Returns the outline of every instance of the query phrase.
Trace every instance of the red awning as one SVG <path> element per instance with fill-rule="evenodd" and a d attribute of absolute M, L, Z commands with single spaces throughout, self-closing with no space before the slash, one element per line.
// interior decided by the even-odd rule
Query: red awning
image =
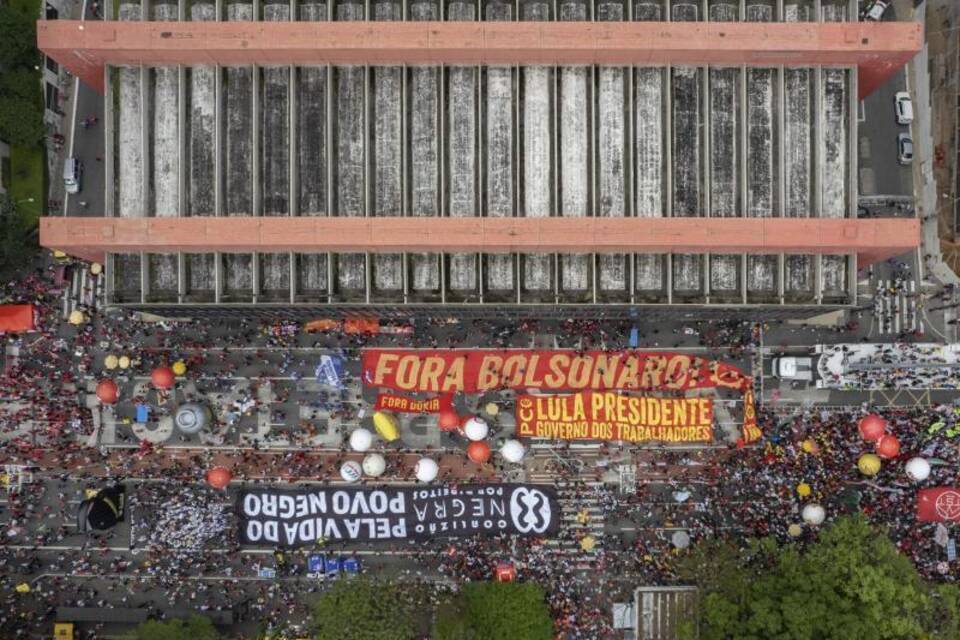
<path fill-rule="evenodd" d="M 33 305 L 26 304 L 20 305 L 11 305 L 0 305 L 0 332 L 20 332 L 31 331 L 35 329 L 34 314 L 34 309 Z"/>

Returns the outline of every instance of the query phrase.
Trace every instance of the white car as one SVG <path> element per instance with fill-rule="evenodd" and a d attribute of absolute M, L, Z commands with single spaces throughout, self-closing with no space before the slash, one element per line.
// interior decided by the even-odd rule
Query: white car
<path fill-rule="evenodd" d="M 912 121 L 914 116 L 913 113 L 912 101 L 908 92 L 904 91 L 895 93 L 895 114 L 897 123 L 903 125 L 909 125 Z"/>
<path fill-rule="evenodd" d="M 873 0 L 869 2 L 861 13 L 862 20 L 867 21 L 880 21 L 884 13 L 890 4 L 890 0 Z"/>
<path fill-rule="evenodd" d="M 912 139 L 908 134 L 900 133 L 897 138 L 898 163 L 902 165 L 911 165 L 913 158 L 913 143 Z"/>

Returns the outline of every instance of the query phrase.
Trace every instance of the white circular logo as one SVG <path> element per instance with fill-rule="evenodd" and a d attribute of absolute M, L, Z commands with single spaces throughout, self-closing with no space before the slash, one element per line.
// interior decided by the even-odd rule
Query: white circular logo
<path fill-rule="evenodd" d="M 547 495 L 538 489 L 526 487 L 516 487 L 513 492 L 510 499 L 510 506 L 511 520 L 519 533 L 543 533 L 549 527 L 552 516 L 551 505 Z"/>

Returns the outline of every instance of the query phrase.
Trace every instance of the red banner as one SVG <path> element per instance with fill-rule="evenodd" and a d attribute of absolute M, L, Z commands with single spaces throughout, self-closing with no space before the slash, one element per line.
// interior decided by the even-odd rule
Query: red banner
<path fill-rule="evenodd" d="M 363 352 L 362 360 L 364 381 L 369 385 L 397 390 L 442 393 L 457 391 L 475 393 L 493 389 L 602 390 L 684 390 L 710 388 L 744 389 L 749 379 L 741 370 L 731 365 L 698 356 L 667 352 L 620 351 L 616 352 L 592 351 L 585 352 L 540 350 L 435 350 L 368 349 Z"/>
<path fill-rule="evenodd" d="M 713 402 L 708 398 L 666 398 L 625 396 L 615 392 L 588 392 L 563 396 L 523 395 L 518 397 L 516 406 L 517 436 L 572 440 L 614 440 L 632 442 L 660 441 L 669 442 L 708 442 L 712 440 Z"/>
<path fill-rule="evenodd" d="M 400 395 L 385 393 L 379 393 L 375 405 L 375 410 L 408 413 L 439 413 L 445 410 L 452 409 L 452 401 L 450 395 L 443 395 L 427 399 L 418 399 Z"/>
<path fill-rule="evenodd" d="M 744 393 L 744 422 L 741 439 L 744 444 L 758 440 L 761 434 L 757 424 L 751 378 L 737 367 L 718 361 L 681 353 L 631 350 L 615 351 L 513 350 L 453 349 L 443 350 L 367 349 L 362 354 L 363 379 L 366 385 L 408 392 L 449 393 L 457 391 L 473 393 L 499 389 L 541 389 L 555 391 L 653 390 L 662 391 L 682 391 L 711 388 L 735 389 Z"/>
<path fill-rule="evenodd" d="M 917 507 L 917 520 L 924 522 L 941 522 L 945 521 L 960 522 L 960 489 L 951 487 L 938 487 L 929 489 L 923 489 L 918 492 Z"/>

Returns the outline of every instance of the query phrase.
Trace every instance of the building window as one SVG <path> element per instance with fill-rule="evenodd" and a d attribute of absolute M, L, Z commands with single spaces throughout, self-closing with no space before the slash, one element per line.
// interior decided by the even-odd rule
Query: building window
<path fill-rule="evenodd" d="M 46 68 L 53 73 L 56 74 L 58 73 L 59 67 L 58 63 L 53 59 L 49 57 L 46 57 Z"/>
<path fill-rule="evenodd" d="M 59 92 L 58 87 L 48 82 L 46 85 L 46 108 L 47 108 L 56 112 L 59 111 Z"/>
<path fill-rule="evenodd" d="M 54 20 L 58 19 L 58 15 L 59 13 L 56 7 L 55 7 L 50 4 L 45 5 L 46 20 Z"/>

